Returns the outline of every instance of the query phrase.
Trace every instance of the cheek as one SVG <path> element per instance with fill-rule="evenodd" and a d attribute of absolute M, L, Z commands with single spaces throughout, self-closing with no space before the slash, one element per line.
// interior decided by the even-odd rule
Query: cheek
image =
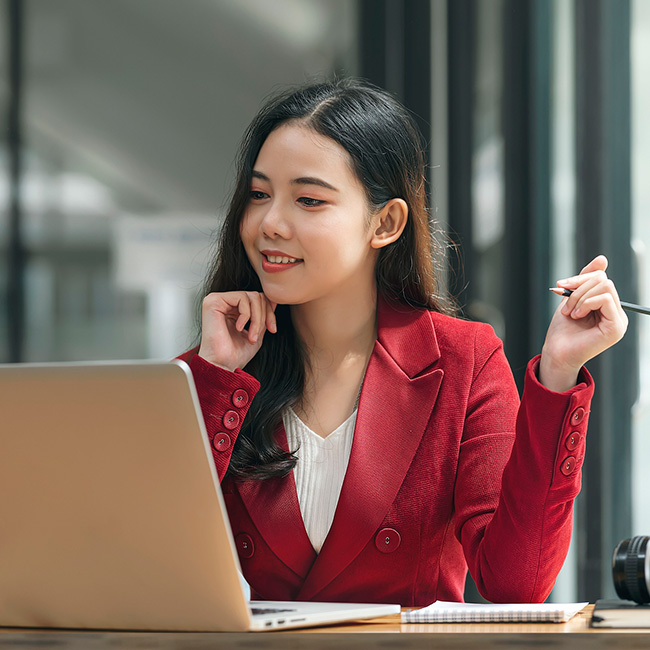
<path fill-rule="evenodd" d="M 241 239 L 245 247 L 251 244 L 254 240 L 256 236 L 256 230 L 254 226 L 253 221 L 248 213 L 245 213 L 242 218 L 239 229 Z"/>

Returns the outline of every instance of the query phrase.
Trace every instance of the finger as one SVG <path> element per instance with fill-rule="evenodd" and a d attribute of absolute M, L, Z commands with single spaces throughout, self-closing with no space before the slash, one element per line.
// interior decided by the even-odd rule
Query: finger
<path fill-rule="evenodd" d="M 572 294 L 568 297 L 566 302 L 562 308 L 562 313 L 565 315 L 572 313 L 576 307 L 588 292 L 592 290 L 599 285 L 607 282 L 607 276 L 604 271 L 597 271 L 573 277 L 571 284 L 568 280 L 566 287 L 572 290 Z"/>
<path fill-rule="evenodd" d="M 209 294 L 204 301 L 204 304 L 213 296 L 209 303 L 209 308 L 215 312 L 219 312 L 226 317 L 237 322 L 242 313 L 249 314 L 250 310 L 246 306 L 247 300 L 244 292 L 227 292 L 223 293 L 215 293 Z"/>
<path fill-rule="evenodd" d="M 263 336 L 267 329 L 267 315 L 268 307 L 266 297 L 261 293 L 257 293 L 256 296 L 259 305 L 260 311 L 260 315 L 259 322 L 257 325 L 256 332 L 259 340 Z"/>
<path fill-rule="evenodd" d="M 573 318 L 580 318 L 587 315 L 592 311 L 596 311 L 588 305 L 598 304 L 599 297 L 603 296 L 602 286 L 600 283 L 593 286 L 590 286 L 580 297 L 575 304 L 574 308 L 571 310 L 570 315 Z M 594 298 L 597 301 L 594 303 Z"/>
<path fill-rule="evenodd" d="M 627 316 L 624 311 L 621 305 L 620 299 L 615 285 L 611 279 L 608 279 L 605 283 L 604 287 L 604 291 L 608 292 L 612 296 L 617 311 L 622 319 L 627 322 Z"/>
<path fill-rule="evenodd" d="M 601 254 L 596 257 L 583 268 L 580 273 L 582 274 L 600 270 L 605 271 L 608 266 L 608 260 L 605 256 Z"/>
<path fill-rule="evenodd" d="M 586 295 L 605 281 L 607 277 L 603 272 L 595 272 L 582 276 L 578 276 L 580 280 L 576 283 L 572 293 L 568 298 L 563 313 L 567 314 L 573 312 Z"/>
<path fill-rule="evenodd" d="M 262 311 L 262 307 L 260 299 L 260 294 L 255 292 L 247 292 L 246 295 L 249 301 L 251 313 L 248 331 L 248 338 L 251 343 L 256 343 L 260 335 L 260 323 L 264 328 L 264 320 Z"/>
<path fill-rule="evenodd" d="M 225 314 L 233 308 L 233 305 L 226 300 L 224 296 L 214 292 L 206 295 L 203 300 L 202 305 L 204 314 L 219 313 Z M 236 301 L 234 304 L 236 309 Z"/>
<path fill-rule="evenodd" d="M 613 296 L 608 293 L 595 293 L 584 299 L 578 310 L 573 313 L 579 312 L 583 317 L 593 312 L 598 311 L 602 317 L 608 320 L 614 320 L 619 318 L 619 314 Z"/>
<path fill-rule="evenodd" d="M 247 294 L 243 294 L 239 299 L 237 303 L 237 308 L 239 312 L 235 325 L 236 331 L 242 332 L 251 317 L 251 310 L 250 299 Z"/>
<path fill-rule="evenodd" d="M 266 326 L 269 331 L 273 333 L 277 333 L 277 320 L 275 314 L 275 310 L 277 303 L 270 301 L 265 296 L 267 309 L 266 310 Z"/>
<path fill-rule="evenodd" d="M 611 332 L 617 341 L 621 339 L 627 328 L 628 322 L 627 316 L 619 311 L 615 297 L 610 292 L 599 293 L 586 299 L 582 307 L 584 312 L 583 317 L 588 315 L 593 312 L 598 312 L 601 318 L 601 322 L 607 321 Z"/>
<path fill-rule="evenodd" d="M 602 279 L 607 278 L 605 271 L 601 269 L 597 270 L 578 274 L 568 278 L 557 281 L 557 285 L 562 288 L 573 290 L 577 289 L 580 286 L 594 277 Z"/>
<path fill-rule="evenodd" d="M 600 255 L 595 258 L 581 270 L 579 274 L 557 281 L 557 285 L 563 288 L 568 288 L 570 289 L 586 275 L 596 272 L 604 272 L 608 266 L 608 260 L 604 255 Z"/>
<path fill-rule="evenodd" d="M 611 296 L 614 308 L 619 318 L 627 323 L 627 316 L 622 308 L 618 294 L 614 283 L 611 279 L 607 279 L 606 281 L 588 292 L 578 304 L 577 308 L 580 316 L 588 312 L 588 306 L 587 301 L 601 294 Z M 608 311 L 607 313 L 607 317 L 614 317 Z"/>

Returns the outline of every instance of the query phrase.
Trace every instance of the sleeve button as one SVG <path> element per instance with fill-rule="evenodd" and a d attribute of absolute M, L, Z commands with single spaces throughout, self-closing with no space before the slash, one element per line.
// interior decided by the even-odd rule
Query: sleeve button
<path fill-rule="evenodd" d="M 216 434 L 213 439 L 212 442 L 213 447 L 216 451 L 223 452 L 227 450 L 231 447 L 231 439 L 229 435 L 225 432 L 221 432 Z"/>
<path fill-rule="evenodd" d="M 236 411 L 230 410 L 224 414 L 223 421 L 223 425 L 227 430 L 231 430 L 235 429 L 239 425 L 240 419 L 239 415 Z"/>
<path fill-rule="evenodd" d="M 570 451 L 572 451 L 578 446 L 581 437 L 579 433 L 574 431 L 569 436 L 566 440 L 565 443 L 566 448 Z"/>
<path fill-rule="evenodd" d="M 575 457 L 569 456 L 563 460 L 562 464 L 560 468 L 561 473 L 565 476 L 570 476 L 574 472 L 576 465 L 576 461 Z"/>
<path fill-rule="evenodd" d="M 583 420 L 585 416 L 585 408 L 579 407 L 573 411 L 570 421 L 572 426 L 580 424 Z"/>
<path fill-rule="evenodd" d="M 238 389 L 233 393 L 232 398 L 232 402 L 235 407 L 241 408 L 245 406 L 249 403 L 250 399 L 249 395 L 246 391 L 242 389 Z"/>

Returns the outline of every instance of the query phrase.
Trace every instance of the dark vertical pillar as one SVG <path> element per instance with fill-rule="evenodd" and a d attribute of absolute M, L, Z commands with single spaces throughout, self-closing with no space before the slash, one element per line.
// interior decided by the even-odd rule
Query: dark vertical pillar
<path fill-rule="evenodd" d="M 503 131 L 505 146 L 505 260 L 502 283 L 507 289 L 504 305 L 507 337 L 505 342 L 507 354 L 520 390 L 523 389 L 523 371 L 529 359 L 540 350 L 549 319 L 548 306 L 550 230 L 550 107 L 551 5 L 545 0 L 505 0 L 503 17 L 504 49 Z"/>
<path fill-rule="evenodd" d="M 430 24 L 431 17 L 430 0 L 360 0 L 360 72 L 361 76 L 394 94 L 412 113 L 427 145 L 430 141 L 431 89 L 431 47 Z"/>
<path fill-rule="evenodd" d="M 449 287 L 452 295 L 456 296 L 461 309 L 466 309 L 475 297 L 475 285 L 472 281 L 476 270 L 474 249 L 472 243 L 472 174 L 474 146 L 474 121 L 477 47 L 477 0 L 447 0 L 447 47 L 448 69 L 447 79 L 448 151 L 448 220 L 451 238 L 458 246 L 457 254 L 449 257 L 450 266 Z M 472 578 L 468 574 L 464 596 L 468 602 L 479 602 L 483 601 Z"/>
<path fill-rule="evenodd" d="M 404 53 L 402 77 L 404 81 L 403 93 L 404 103 L 414 114 L 415 119 L 428 147 L 431 139 L 431 117 L 432 113 L 431 92 L 432 65 L 431 60 L 431 0 L 410 0 L 403 3 L 403 16 L 404 32 L 403 47 Z"/>
<path fill-rule="evenodd" d="M 450 256 L 451 270 L 449 291 L 456 296 L 461 307 L 466 307 L 472 300 L 473 285 L 467 283 L 473 276 L 474 269 L 472 249 L 472 160 L 474 145 L 474 94 L 476 71 L 476 55 L 477 39 L 476 18 L 477 14 L 476 0 L 447 0 L 448 41 L 448 163 L 449 167 L 448 216 L 451 237 L 460 248 L 457 256 Z"/>
<path fill-rule="evenodd" d="M 601 13 L 601 2 L 585 2 L 577 0 L 575 21 L 576 63 L 576 177 L 577 192 L 576 205 L 577 259 L 581 265 L 602 249 L 602 211 L 600 189 L 602 178 L 601 168 L 603 155 L 602 120 Z M 604 580 L 602 561 L 602 520 L 601 505 L 605 490 L 601 481 L 603 424 L 602 386 L 599 386 L 599 393 L 592 407 L 589 425 L 588 448 L 583 468 L 583 491 L 578 512 L 578 599 L 592 593 L 597 598 L 602 596 L 601 588 Z M 601 379 L 604 357 L 589 363 L 590 370 L 597 380 Z"/>
<path fill-rule="evenodd" d="M 9 183 L 8 271 L 7 304 L 9 362 L 19 362 L 23 359 L 25 312 L 25 290 L 24 286 L 25 264 L 25 251 L 21 233 L 21 221 L 22 213 L 20 192 L 22 169 L 22 159 L 21 155 L 22 141 L 21 128 L 23 36 L 23 0 L 6 0 L 7 16 L 8 92 L 7 135 Z"/>
<path fill-rule="evenodd" d="M 552 312 L 548 289 L 551 272 L 551 154 L 552 129 L 551 86 L 553 27 L 552 4 L 546 0 L 534 0 L 531 4 L 531 11 L 529 16 L 531 61 L 529 67 L 531 78 L 529 102 L 529 163 L 528 170 L 530 181 L 529 210 L 531 225 L 529 233 L 531 254 L 529 265 L 530 270 L 529 291 L 533 299 L 530 303 L 528 348 L 529 356 L 541 350 Z"/>
<path fill-rule="evenodd" d="M 631 301 L 636 300 L 636 274 L 631 247 L 630 110 L 630 0 L 576 0 L 576 103 L 577 259 L 582 266 L 599 253 L 606 253 L 610 262 L 608 273 L 615 280 L 620 295 Z M 596 381 L 597 390 L 590 417 L 583 489 L 580 499 L 578 535 L 578 598 L 591 599 L 614 595 L 611 573 L 611 555 L 616 543 L 631 533 L 631 409 L 637 393 L 637 349 L 635 317 L 631 316 L 629 330 L 624 341 L 587 364 Z"/>
<path fill-rule="evenodd" d="M 503 60 L 504 72 L 503 76 L 502 123 L 505 150 L 505 259 L 502 282 L 507 291 L 503 306 L 506 330 L 505 349 L 521 393 L 524 368 L 529 357 L 528 329 L 528 318 L 532 304 L 540 297 L 531 295 L 530 278 L 531 237 L 532 223 L 530 208 L 531 177 L 529 170 L 531 148 L 530 125 L 531 54 L 529 48 L 531 41 L 531 0 L 504 0 L 503 29 L 504 47 Z"/>
<path fill-rule="evenodd" d="M 432 81 L 431 46 L 431 0 L 360 0 L 359 6 L 360 42 L 360 76 L 394 94 L 411 113 L 421 133 L 425 150 L 425 158 L 428 166 L 431 156 L 430 144 L 431 136 L 431 85 Z M 431 205 L 431 177 L 427 174 L 427 191 Z"/>
<path fill-rule="evenodd" d="M 387 55 L 386 51 L 387 47 L 386 37 L 387 27 L 387 13 L 386 8 L 387 0 L 359 0 L 359 60 L 360 76 L 383 88 L 387 88 L 387 72 L 386 67 Z"/>
<path fill-rule="evenodd" d="M 397 96 L 401 101 L 405 102 L 406 81 L 404 77 L 406 58 L 406 39 L 405 8 L 408 3 L 401 0 L 384 0 L 385 22 L 385 30 L 384 34 L 385 46 L 384 74 L 385 78 L 385 88 Z"/>

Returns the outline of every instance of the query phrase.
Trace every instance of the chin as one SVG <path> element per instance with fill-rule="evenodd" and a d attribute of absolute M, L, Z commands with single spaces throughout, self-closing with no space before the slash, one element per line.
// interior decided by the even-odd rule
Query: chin
<path fill-rule="evenodd" d="M 266 294 L 269 300 L 279 305 L 285 305 L 289 306 L 302 304 L 309 301 L 304 300 L 300 300 L 292 299 L 284 297 L 273 297 Z"/>
<path fill-rule="evenodd" d="M 279 305 L 290 305 L 299 304 L 306 301 L 300 299 L 296 296 L 292 296 L 289 292 L 274 290 L 274 288 L 264 287 L 264 284 L 262 287 L 264 294 L 267 298 L 269 300 Z"/>

